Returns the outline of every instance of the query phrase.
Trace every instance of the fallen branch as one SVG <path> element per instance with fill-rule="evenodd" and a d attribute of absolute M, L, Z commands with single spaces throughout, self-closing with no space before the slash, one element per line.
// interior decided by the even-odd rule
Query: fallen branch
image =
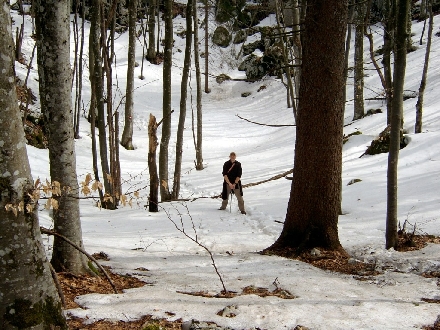
<path fill-rule="evenodd" d="M 288 175 L 289 174 L 293 173 L 293 169 L 292 169 L 285 172 L 274 176 L 268 179 L 256 182 L 243 185 L 242 187 L 245 188 L 258 185 L 264 183 L 282 178 Z"/>
<path fill-rule="evenodd" d="M 241 119 L 254 124 L 263 126 L 274 127 L 289 127 L 296 126 L 296 124 L 289 124 L 285 125 L 279 124 L 280 125 L 272 124 L 265 124 L 252 121 L 249 120 L 240 116 L 237 114 L 236 116 Z"/>
<path fill-rule="evenodd" d="M 258 185 L 264 183 L 275 180 L 285 177 L 289 174 L 293 173 L 293 169 L 292 169 L 283 173 L 276 175 L 272 177 L 271 178 L 256 182 L 250 183 L 243 185 L 242 184 L 242 188 L 245 188 Z M 217 198 L 221 197 L 221 194 L 218 195 L 210 197 L 211 198 Z M 205 197 L 199 197 L 202 198 L 207 198 Z M 193 200 L 197 199 L 198 198 L 194 198 Z"/>
<path fill-rule="evenodd" d="M 115 292 L 116 293 L 118 293 L 117 289 L 108 274 L 105 270 L 97 261 L 97 260 L 83 249 L 73 242 L 64 236 L 56 232 L 43 227 L 40 227 L 40 231 L 44 234 L 56 236 L 62 239 L 79 251 L 87 256 L 91 261 L 95 263 L 105 276 L 111 285 Z"/>

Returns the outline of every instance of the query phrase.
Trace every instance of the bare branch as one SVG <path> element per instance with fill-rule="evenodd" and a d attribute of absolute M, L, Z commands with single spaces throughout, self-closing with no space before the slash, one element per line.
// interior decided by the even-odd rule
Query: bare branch
<path fill-rule="evenodd" d="M 64 236 L 56 232 L 43 227 L 40 227 L 40 231 L 44 234 L 56 236 L 62 239 L 79 251 L 86 255 L 90 260 L 94 262 L 97 266 L 103 273 L 113 288 L 116 294 L 117 293 L 118 293 L 117 289 L 108 274 L 105 270 L 97 261 L 97 260 L 83 249 L 73 242 Z"/>
<path fill-rule="evenodd" d="M 263 126 L 274 127 L 289 127 L 296 126 L 296 124 L 290 124 L 286 125 L 278 124 L 280 125 L 274 124 L 265 124 L 252 121 L 249 120 L 240 116 L 237 114 L 236 116 L 241 119 L 254 124 Z"/>

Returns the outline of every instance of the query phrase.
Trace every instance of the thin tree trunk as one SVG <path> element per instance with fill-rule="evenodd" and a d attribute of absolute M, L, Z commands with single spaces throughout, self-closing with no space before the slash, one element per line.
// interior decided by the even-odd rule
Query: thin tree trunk
<path fill-rule="evenodd" d="M 351 44 L 352 29 L 353 21 L 354 23 L 355 9 L 355 5 L 354 7 L 355 0 L 349 0 L 348 16 L 347 21 L 347 32 L 345 44 L 344 71 L 344 75 L 346 83 L 347 86 L 348 74 L 349 60 Z M 346 101 L 347 100 L 346 93 L 346 86 L 344 86 L 343 90 L 344 96 L 344 100 Z"/>
<path fill-rule="evenodd" d="M 80 122 L 80 115 L 82 107 L 82 90 L 83 68 L 83 59 L 82 61 L 84 50 L 84 42 L 85 20 L 85 0 L 82 0 L 81 3 L 82 3 L 81 8 L 82 8 L 81 15 L 81 31 L 80 48 L 79 61 L 78 65 L 76 98 L 75 100 L 76 104 L 75 111 L 74 134 L 75 140 L 80 138 L 79 134 Z"/>
<path fill-rule="evenodd" d="M 191 65 L 192 31 L 193 33 L 192 20 L 193 22 L 192 15 L 193 0 L 188 0 L 186 8 L 186 40 L 183 71 L 182 74 L 181 86 L 180 107 L 179 121 L 177 133 L 176 150 L 175 166 L 173 182 L 172 199 L 176 200 L 179 198 L 180 188 L 180 184 L 183 149 L 183 139 L 187 107 L 187 96 L 189 72 Z"/>
<path fill-rule="evenodd" d="M 128 0 L 129 6 L 129 35 L 128 56 L 127 79 L 126 93 L 125 114 L 125 123 L 123 132 L 121 140 L 121 145 L 127 149 L 132 150 L 134 149 L 132 141 L 133 139 L 133 109 L 134 79 L 135 59 L 136 37 L 136 29 L 137 7 L 137 0 Z"/>
<path fill-rule="evenodd" d="M 398 222 L 397 215 L 397 194 L 398 182 L 397 177 L 398 161 L 400 146 L 401 125 L 403 109 L 403 100 L 404 82 L 406 66 L 407 42 L 407 27 L 408 11 L 410 7 L 409 0 L 401 0 L 397 6 L 396 17 L 396 36 L 395 34 L 396 49 L 394 62 L 393 91 L 393 96 L 391 112 L 391 120 L 390 143 L 388 160 L 387 183 L 387 206 L 386 229 L 386 249 L 397 248 L 397 226 Z"/>
<path fill-rule="evenodd" d="M 0 10 L 0 50 L 2 65 L 2 73 L 0 77 L 0 117 L 8 120 L 0 120 L 0 140 L 2 144 L 0 156 L 0 189 L 0 226 L 1 230 L 0 249 L 0 290 L 1 294 L 0 313 L 0 324 L 3 329 L 68 329 L 58 294 L 52 278 L 39 229 L 38 216 L 38 209 L 28 195 L 33 193 L 34 187 L 26 147 L 26 142 L 16 94 L 14 63 L 15 58 L 12 50 L 14 46 L 11 31 L 11 20 L 9 8 Z M 19 203 L 24 204 L 24 211 L 17 210 Z M 17 214 L 7 208 L 8 204 L 15 208 Z M 42 311 L 51 311 L 46 314 Z"/>
<path fill-rule="evenodd" d="M 157 8 L 156 0 L 152 0 L 149 2 L 148 15 L 148 41 L 147 56 L 147 60 L 152 63 L 156 63 L 156 54 L 155 43 L 156 39 L 155 35 L 156 15 L 156 6 Z"/>
<path fill-rule="evenodd" d="M 116 144 L 115 132 L 116 132 L 113 110 L 113 84 L 112 67 L 114 52 L 114 41 L 116 16 L 114 15 L 116 6 L 117 0 L 114 1 L 108 15 L 105 15 L 103 6 L 101 6 L 101 19 L 102 17 L 101 31 L 102 41 L 107 39 L 107 43 L 103 43 L 102 51 L 102 55 L 104 62 L 104 67 L 106 79 L 107 100 L 106 104 L 107 112 L 106 110 L 107 116 L 109 156 L 109 177 L 105 176 L 109 183 L 110 189 L 106 191 L 107 198 L 104 207 L 110 209 L 114 209 L 118 203 L 119 197 L 117 185 L 118 180 L 116 158 L 116 149 L 120 146 Z M 111 35 L 107 38 L 107 31 L 109 31 Z"/>
<path fill-rule="evenodd" d="M 301 40 L 301 8 L 298 0 L 293 0 L 293 27 L 292 29 L 294 33 L 292 37 L 292 41 L 293 45 L 292 46 L 294 63 L 295 65 L 293 69 L 293 83 L 295 90 L 294 95 L 298 96 L 299 94 L 300 83 L 301 69 L 302 49 Z M 293 99 L 294 105 L 294 109 L 298 109 L 298 98 Z"/>
<path fill-rule="evenodd" d="M 416 116 L 415 129 L 415 133 L 422 133 L 422 127 L 423 119 L 422 121 L 423 113 L 424 91 L 425 91 L 428 72 L 428 68 L 431 46 L 432 40 L 433 24 L 434 26 L 433 19 L 432 4 L 432 0 L 428 0 L 427 9 L 429 17 L 428 30 L 427 42 L 426 46 L 424 64 L 421 81 L 420 85 L 419 90 L 418 100 L 416 104 Z"/>
<path fill-rule="evenodd" d="M 393 50 L 395 22 L 395 17 L 396 7 L 395 0 L 384 0 L 385 6 L 385 13 L 386 17 L 384 25 L 384 29 L 383 62 L 384 72 L 385 92 L 387 111 L 387 124 L 390 124 L 391 116 L 392 99 L 394 94 L 392 88 L 393 83 L 392 79 L 391 60 L 391 54 Z"/>
<path fill-rule="evenodd" d="M 76 162 L 73 132 L 73 120 L 71 96 L 70 41 L 69 1 L 49 0 L 40 0 L 35 3 L 39 14 L 36 16 L 37 36 L 37 52 L 41 109 L 44 116 L 45 124 L 49 132 L 48 140 L 49 148 L 50 172 L 52 183 L 59 182 L 62 189 L 54 198 L 58 199 L 59 208 L 53 210 L 54 227 L 55 231 L 68 238 L 82 248 L 82 233 L 79 212 L 79 193 L 76 170 Z M 51 263 L 56 271 L 68 271 L 75 274 L 80 274 L 88 271 L 87 260 L 81 253 L 62 240 L 54 238 L 53 250 Z"/>
<path fill-rule="evenodd" d="M 97 124 L 99 135 L 98 139 L 99 145 L 99 151 L 101 162 L 101 168 L 103 177 L 103 181 L 106 193 L 111 192 L 110 183 L 108 177 L 110 173 L 109 169 L 107 141 L 106 122 L 104 103 L 103 86 L 103 79 L 101 50 L 101 46 L 103 42 L 101 35 L 101 0 L 93 0 L 91 10 L 91 23 L 90 36 L 91 50 L 93 53 L 93 80 L 96 103 L 97 115 Z"/>
<path fill-rule="evenodd" d="M 205 4 L 205 50 L 204 54 L 205 64 L 205 93 L 210 93 L 208 76 L 209 70 L 209 0 L 204 0 Z"/>
<path fill-rule="evenodd" d="M 172 8 L 173 0 L 165 0 L 165 11 L 164 15 L 165 25 L 165 43 L 164 52 L 163 75 L 163 124 L 159 155 L 159 171 L 161 200 L 164 201 L 168 201 L 171 197 L 168 184 L 169 175 L 168 168 L 168 151 L 171 134 L 171 82 L 172 59 L 173 37 L 173 31 Z"/>
<path fill-rule="evenodd" d="M 157 170 L 156 159 L 156 152 L 158 143 L 157 134 L 157 129 L 158 125 L 155 116 L 150 114 L 148 129 L 149 142 L 148 165 L 150 181 L 149 209 L 150 212 L 158 212 L 158 194 L 159 182 Z"/>
<path fill-rule="evenodd" d="M 355 53 L 354 76 L 354 112 L 353 121 L 361 118 L 365 116 L 364 107 L 364 96 L 363 92 L 364 88 L 364 61 L 363 57 L 364 51 L 364 45 L 365 17 L 365 13 L 366 5 L 364 0 L 359 0 L 356 5 L 355 22 Z"/>
<path fill-rule="evenodd" d="M 284 62 L 284 66 L 286 67 L 285 71 L 287 82 L 287 91 L 288 103 L 287 101 L 288 107 L 293 107 L 293 114 L 296 122 L 297 111 L 295 105 L 295 100 L 294 89 L 290 72 L 289 63 L 288 53 L 287 53 L 285 44 L 286 42 L 283 36 L 285 29 L 282 29 L 281 24 L 281 20 L 285 21 L 282 16 L 282 10 L 280 7 L 280 3 L 276 0 L 275 1 L 277 22 L 278 30 L 281 36 L 281 40 L 282 40 L 281 44 L 283 55 Z"/>
<path fill-rule="evenodd" d="M 203 125 L 202 118 L 203 120 L 202 103 L 202 95 L 201 74 L 200 65 L 199 42 L 198 32 L 199 28 L 197 10 L 197 1 L 193 1 L 193 11 L 194 33 L 194 61 L 196 73 L 196 84 L 197 88 L 196 95 L 196 104 L 197 132 L 195 142 L 196 162 L 195 163 L 196 170 L 203 170 L 203 159 L 202 144 L 203 140 L 202 137 L 203 133 L 202 129 Z M 194 124 L 193 126 L 193 133 L 194 131 Z"/>

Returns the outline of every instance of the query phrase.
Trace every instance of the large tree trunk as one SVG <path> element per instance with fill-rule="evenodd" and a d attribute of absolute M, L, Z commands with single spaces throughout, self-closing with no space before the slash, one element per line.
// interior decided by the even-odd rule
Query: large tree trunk
<path fill-rule="evenodd" d="M 202 110 L 202 92 L 201 77 L 200 62 L 198 29 L 199 29 L 197 10 L 197 1 L 193 1 L 193 11 L 194 33 L 194 62 L 196 73 L 196 119 L 197 117 L 196 132 L 194 138 L 196 157 L 195 166 L 197 170 L 203 170 L 202 141 L 203 143 L 202 134 L 202 130 L 203 124 L 202 119 L 203 115 Z M 194 134 L 194 114 L 193 116 L 193 136 Z"/>
<path fill-rule="evenodd" d="M 404 81 L 406 68 L 407 40 L 407 29 L 408 11 L 410 7 L 410 0 L 402 0 L 398 2 L 396 14 L 396 33 L 395 37 L 396 45 L 396 49 L 394 62 L 393 89 L 393 96 L 391 114 L 391 120 L 390 143 L 388 160 L 387 183 L 387 207 L 386 230 L 386 249 L 397 248 L 397 225 L 398 221 L 397 216 L 397 190 L 398 182 L 397 177 L 398 161 L 400 146 L 400 141 L 401 127 L 403 108 L 403 101 Z"/>
<path fill-rule="evenodd" d="M 183 148 L 183 139 L 187 107 L 186 105 L 187 101 L 187 96 L 189 72 L 191 65 L 192 30 L 193 32 L 192 21 L 192 4 L 193 0 L 188 0 L 186 8 L 186 40 L 183 70 L 181 84 L 180 107 L 179 121 L 178 125 L 176 147 L 175 167 L 173 181 L 172 199 L 178 199 L 180 190 L 180 184 Z"/>
<path fill-rule="evenodd" d="M 171 197 L 168 184 L 169 175 L 168 166 L 168 154 L 169 142 L 171 134 L 171 82 L 172 59 L 173 37 L 173 29 L 172 10 L 173 0 L 165 0 L 165 11 L 164 15 L 165 25 L 165 42 L 164 51 L 163 74 L 163 115 L 162 134 L 159 155 L 159 175 L 160 183 L 161 201 L 169 201 Z"/>
<path fill-rule="evenodd" d="M 70 41 L 69 1 L 49 0 L 38 0 L 36 4 L 37 15 L 36 16 L 39 82 L 41 107 L 45 122 L 45 126 L 48 130 L 48 139 L 51 180 L 59 182 L 62 189 L 58 196 L 54 196 L 59 202 L 58 209 L 53 209 L 54 228 L 56 232 L 68 238 L 82 248 L 82 233 L 79 212 L 79 200 L 75 151 L 73 132 L 73 118 L 71 96 Z M 52 258 L 52 263 L 56 271 L 66 271 L 76 274 L 87 272 L 87 261 L 84 255 L 63 240 L 55 237 Z"/>
<path fill-rule="evenodd" d="M 0 139 L 2 143 L 0 157 L 0 224 L 1 231 L 0 248 L 0 291 L 1 295 L 0 312 L 0 328 L 5 330 L 20 329 L 68 329 L 62 310 L 60 301 L 53 281 L 44 249 L 39 228 L 37 209 L 28 194 L 32 195 L 34 187 L 27 155 L 23 127 L 17 100 L 15 81 L 13 43 L 11 32 L 11 20 L 8 6 L 3 6 L 0 12 L 0 53 L 2 72 L 0 76 Z M 24 208 L 19 210 L 19 204 Z M 14 208 L 18 214 L 14 214 Z"/>
<path fill-rule="evenodd" d="M 294 249 L 294 254 L 313 247 L 320 247 L 331 250 L 343 251 L 338 236 L 338 217 L 341 195 L 342 145 L 344 101 L 343 96 L 345 39 L 347 23 L 347 2 L 336 0 L 312 0 L 307 2 L 307 10 L 303 48 L 303 62 L 300 88 L 295 155 L 294 178 L 292 185 L 285 222 L 281 235 L 273 245 L 267 249 L 268 253 L 284 254 L 284 249 Z"/>
<path fill-rule="evenodd" d="M 363 92 L 364 88 L 364 62 L 363 58 L 364 50 L 364 42 L 365 20 L 366 4 L 364 0 L 356 0 L 355 17 L 355 47 L 354 82 L 354 113 L 353 120 L 361 119 L 364 115 L 364 96 Z"/>
<path fill-rule="evenodd" d="M 425 54 L 424 65 L 419 90 L 419 94 L 418 99 L 416 105 L 416 116 L 415 129 L 415 133 L 422 133 L 422 125 L 424 94 L 425 91 L 428 72 L 428 67 L 431 47 L 432 39 L 433 26 L 434 24 L 433 19 L 432 4 L 432 0 L 428 0 L 427 8 L 429 17 L 427 42 Z"/>
<path fill-rule="evenodd" d="M 133 136 L 133 105 L 134 83 L 135 54 L 136 42 L 136 29 L 137 7 L 137 0 L 128 0 L 129 4 L 129 35 L 128 56 L 127 79 L 126 93 L 125 114 L 125 123 L 123 132 L 121 140 L 121 145 L 130 151 L 134 149 L 132 142 Z"/>

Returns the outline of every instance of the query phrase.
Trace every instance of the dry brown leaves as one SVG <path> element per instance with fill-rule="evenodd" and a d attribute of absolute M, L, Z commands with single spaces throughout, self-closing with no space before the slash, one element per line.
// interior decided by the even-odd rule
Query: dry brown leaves
<path fill-rule="evenodd" d="M 293 299 L 296 297 L 287 290 L 279 288 L 278 287 L 271 291 L 267 288 L 251 286 L 246 286 L 248 287 L 243 288 L 241 293 L 236 293 L 238 292 L 231 291 L 216 293 L 212 293 L 205 291 L 197 291 L 193 292 L 177 291 L 178 293 L 190 295 L 195 296 L 199 296 L 207 298 L 231 298 L 244 295 L 248 295 L 253 294 L 262 297 L 274 296 L 283 299 Z"/>
<path fill-rule="evenodd" d="M 92 293 L 111 294 L 115 293 L 112 287 L 105 277 L 86 275 L 74 275 L 70 273 L 58 273 L 58 278 L 60 282 L 62 290 L 64 294 L 66 303 L 66 309 L 81 307 L 73 301 L 76 296 Z M 141 287 L 145 285 L 145 283 L 129 275 L 120 275 L 112 273 L 108 267 L 104 267 L 118 290 L 120 292 L 124 289 Z"/>
<path fill-rule="evenodd" d="M 60 282 L 65 299 L 66 305 L 66 309 L 70 309 L 80 307 L 74 300 L 76 296 L 92 293 L 110 294 L 114 294 L 114 290 L 105 277 L 98 276 L 84 275 L 79 276 L 68 273 L 58 273 L 58 278 Z M 68 325 L 71 330 L 87 329 L 102 330 L 126 330 L 143 329 L 150 325 L 154 325 L 159 329 L 180 329 L 182 321 L 179 320 L 171 322 L 166 320 L 159 320 L 147 315 L 138 320 L 127 322 L 121 321 L 115 322 L 102 320 L 89 324 L 85 324 L 83 319 L 72 317 L 68 320 Z M 147 284 L 132 276 L 128 275 L 121 275 L 113 273 L 108 267 L 104 267 L 118 290 L 120 292 L 125 289 L 141 287 Z M 171 311 L 168 315 L 172 316 Z"/>
<path fill-rule="evenodd" d="M 82 319 L 76 318 L 71 319 L 68 321 L 69 329 L 72 330 L 83 330 L 87 329 L 100 330 L 135 330 L 146 329 L 148 326 L 152 329 L 170 329 L 174 330 L 181 329 L 182 320 L 179 320 L 171 322 L 166 320 L 162 320 L 154 319 L 150 316 L 145 316 L 140 319 L 135 321 L 128 321 L 126 322 L 122 321 L 114 322 L 102 320 L 95 322 L 91 324 L 84 324 Z"/>
<path fill-rule="evenodd" d="M 440 244 L 440 237 L 424 234 L 426 235 L 415 235 L 404 232 L 399 232 L 398 239 L 398 246 L 396 250 L 401 252 L 405 252 L 410 251 L 419 250 L 425 247 L 429 243 Z"/>

